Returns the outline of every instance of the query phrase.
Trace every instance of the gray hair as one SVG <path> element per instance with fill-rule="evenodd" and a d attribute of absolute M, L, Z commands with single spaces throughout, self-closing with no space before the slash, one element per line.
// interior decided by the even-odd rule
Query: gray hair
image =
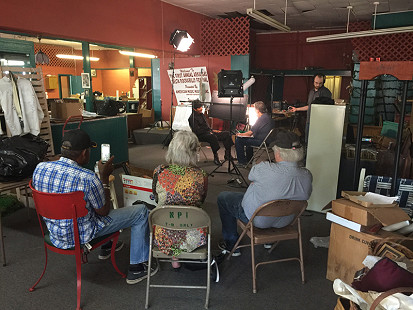
<path fill-rule="evenodd" d="M 264 103 L 265 102 L 259 101 L 255 102 L 254 105 L 255 109 L 259 111 L 259 112 L 263 114 L 266 113 L 267 113 L 267 109 Z"/>
<path fill-rule="evenodd" d="M 283 161 L 290 162 L 297 162 L 301 161 L 304 157 L 304 148 L 302 147 L 293 149 L 289 149 L 281 148 L 276 145 L 275 144 L 272 148 L 275 154 L 278 152 Z"/>
<path fill-rule="evenodd" d="M 166 160 L 168 164 L 176 164 L 182 166 L 196 166 L 197 160 L 197 150 L 199 145 L 199 141 L 197 137 L 193 132 L 187 131 L 179 131 L 175 133 L 173 138 L 170 143 L 166 156 Z"/>

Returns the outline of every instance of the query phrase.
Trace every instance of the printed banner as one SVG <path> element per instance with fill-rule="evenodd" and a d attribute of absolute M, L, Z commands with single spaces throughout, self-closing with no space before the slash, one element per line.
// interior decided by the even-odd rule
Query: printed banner
<path fill-rule="evenodd" d="M 204 102 L 211 102 L 211 95 L 209 82 L 206 67 L 193 67 L 191 68 L 186 68 L 174 69 L 174 77 L 172 82 L 172 74 L 173 70 L 167 70 L 171 83 L 173 82 L 173 86 L 175 95 L 179 104 L 189 104 L 192 100 L 198 99 Z"/>

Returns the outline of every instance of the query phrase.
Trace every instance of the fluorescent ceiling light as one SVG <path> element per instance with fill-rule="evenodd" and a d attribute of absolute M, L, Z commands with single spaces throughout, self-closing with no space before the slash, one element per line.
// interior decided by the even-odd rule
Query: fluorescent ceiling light
<path fill-rule="evenodd" d="M 266 15 L 259 11 L 252 8 L 248 8 L 247 11 L 247 15 L 270 26 L 282 31 L 286 32 L 290 32 L 291 28 L 281 23 Z"/>
<path fill-rule="evenodd" d="M 8 66 L 24 66 L 26 62 L 18 60 L 14 60 L 0 59 L 1 65 Z"/>
<path fill-rule="evenodd" d="M 150 54 L 141 53 L 128 51 L 119 50 L 119 53 L 125 55 L 138 57 L 149 58 L 157 58 L 157 56 Z"/>
<path fill-rule="evenodd" d="M 75 55 L 59 54 L 57 54 L 56 57 L 64 59 L 82 60 L 83 60 L 84 57 L 83 56 Z M 89 57 L 90 61 L 99 61 L 100 58 L 96 57 Z"/>
<path fill-rule="evenodd" d="M 327 35 L 322 36 L 310 37 L 306 38 L 306 42 L 316 42 L 333 40 L 346 39 L 371 36 L 380 35 L 400 33 L 409 32 L 413 32 L 413 26 L 408 26 L 404 27 L 401 27 L 381 29 L 363 31 L 355 32 L 350 32 Z"/>

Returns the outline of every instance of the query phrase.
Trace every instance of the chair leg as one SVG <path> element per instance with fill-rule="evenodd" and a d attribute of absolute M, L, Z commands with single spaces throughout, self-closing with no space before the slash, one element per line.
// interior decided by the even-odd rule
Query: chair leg
<path fill-rule="evenodd" d="M 253 289 L 253 293 L 255 293 L 257 292 L 256 285 L 256 271 L 255 258 L 255 254 L 254 239 L 252 229 L 251 230 L 251 240 L 250 238 L 251 246 L 251 257 L 252 271 Z"/>
<path fill-rule="evenodd" d="M 80 306 L 81 296 L 81 268 L 82 262 L 81 253 L 76 253 L 75 255 L 76 261 L 76 265 L 77 283 L 77 305 L 76 310 L 81 310 Z"/>
<path fill-rule="evenodd" d="M 2 226 L 1 217 L 1 211 L 0 213 L 0 240 L 2 252 L 2 256 L 3 266 L 6 266 L 6 257 L 5 252 L 4 239 Z"/>
<path fill-rule="evenodd" d="M 149 255 L 148 268 L 147 283 L 146 290 L 146 294 L 145 309 L 148 309 L 149 305 L 149 294 L 150 284 L 151 272 L 152 254 L 152 250 L 153 234 L 151 231 L 150 235 L 149 246 Z M 158 264 L 159 266 L 159 261 Z"/>
<path fill-rule="evenodd" d="M 265 146 L 265 150 L 267 154 L 268 158 L 268 160 L 271 164 L 271 158 L 266 144 Z"/>
<path fill-rule="evenodd" d="M 211 276 L 210 278 L 211 270 L 211 237 L 209 233 L 208 238 L 208 251 L 207 256 L 208 254 L 207 267 L 207 283 L 206 294 L 205 309 L 208 309 L 209 302 L 210 288 L 210 284 Z"/>
<path fill-rule="evenodd" d="M 268 251 L 269 254 L 273 253 L 272 252 L 276 247 L 279 243 L 279 241 L 277 241 L 277 243 L 276 241 Z"/>
<path fill-rule="evenodd" d="M 302 281 L 303 285 L 305 282 L 304 266 L 303 255 L 302 245 L 301 230 L 300 219 L 298 219 L 298 233 L 299 231 L 298 239 L 299 243 L 300 259 L 300 265 Z"/>
<path fill-rule="evenodd" d="M 112 241 L 111 256 L 111 261 L 113 266 L 118 273 L 124 278 L 126 277 L 126 275 L 120 271 L 116 263 L 115 256 L 116 245 L 119 237 L 119 235 L 115 236 Z"/>
<path fill-rule="evenodd" d="M 42 278 L 45 273 L 47 265 L 48 260 L 48 256 L 47 249 L 46 245 L 44 243 L 45 255 L 45 264 L 44 269 L 41 275 L 37 281 L 29 290 L 31 292 L 32 292 L 36 289 L 35 288 L 39 282 L 40 282 Z"/>
<path fill-rule="evenodd" d="M 247 229 L 245 229 L 241 234 L 238 239 L 236 243 L 233 247 L 227 258 L 228 261 L 232 256 L 232 255 L 239 245 L 240 242 L 245 235 L 247 231 Z"/>

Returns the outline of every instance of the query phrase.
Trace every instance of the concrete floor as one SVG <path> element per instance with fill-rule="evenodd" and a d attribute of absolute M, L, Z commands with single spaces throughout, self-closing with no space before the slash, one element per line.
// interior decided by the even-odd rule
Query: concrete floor
<path fill-rule="evenodd" d="M 332 282 L 325 279 L 327 260 L 327 248 L 315 248 L 309 241 L 312 236 L 329 236 L 329 223 L 323 214 L 310 213 L 302 218 L 306 284 L 301 284 L 300 271 L 298 262 L 289 262 L 263 266 L 258 269 L 257 280 L 258 292 L 253 295 L 249 251 L 245 248 L 240 256 L 220 264 L 221 282 L 211 284 L 210 309 L 333 309 L 337 299 L 332 289 Z M 44 277 L 34 292 L 27 291 L 41 273 L 44 262 L 44 252 L 42 240 L 35 212 L 31 209 L 22 209 L 2 219 L 4 230 L 8 266 L 0 268 L 0 310 L 25 309 L 74 309 L 76 304 L 76 271 L 73 257 L 63 256 L 49 252 L 49 263 Z M 110 261 L 99 261 L 97 250 L 89 255 L 89 263 L 82 267 L 82 309 L 144 309 L 146 281 L 134 285 L 127 285 L 112 268 Z M 181 289 L 155 289 L 151 289 L 150 309 L 203 309 L 205 291 Z M 246 189 L 230 187 L 226 182 L 233 177 L 224 172 L 209 178 L 208 196 L 203 207 L 212 219 L 212 248 L 218 253 L 216 245 L 221 237 L 221 224 L 216 204 L 217 193 L 226 190 L 242 191 Z M 163 163 L 166 150 L 160 145 L 147 145 L 139 146 L 130 144 L 129 153 L 130 164 L 138 167 L 153 170 L 158 164 Z M 205 280 L 205 271 L 191 271 L 183 268 L 178 272 L 174 272 L 168 264 L 163 264 L 162 269 L 152 280 L 158 282 L 203 284 Z M 262 247 L 257 247 L 257 260 L 298 254 L 298 244 L 294 241 L 284 241 L 269 255 Z M 116 255 L 118 265 L 123 271 L 127 270 L 129 258 L 129 247 L 130 233 L 128 229 L 122 232 L 121 239 L 125 241 L 125 247 Z M 209 173 L 216 167 L 213 163 L 211 150 L 205 149 L 209 161 L 198 164 Z M 122 205 L 122 189 L 118 175 L 122 173 L 121 169 L 115 170 L 118 201 Z M 247 178 L 248 170 L 242 169 L 243 174 Z"/>

